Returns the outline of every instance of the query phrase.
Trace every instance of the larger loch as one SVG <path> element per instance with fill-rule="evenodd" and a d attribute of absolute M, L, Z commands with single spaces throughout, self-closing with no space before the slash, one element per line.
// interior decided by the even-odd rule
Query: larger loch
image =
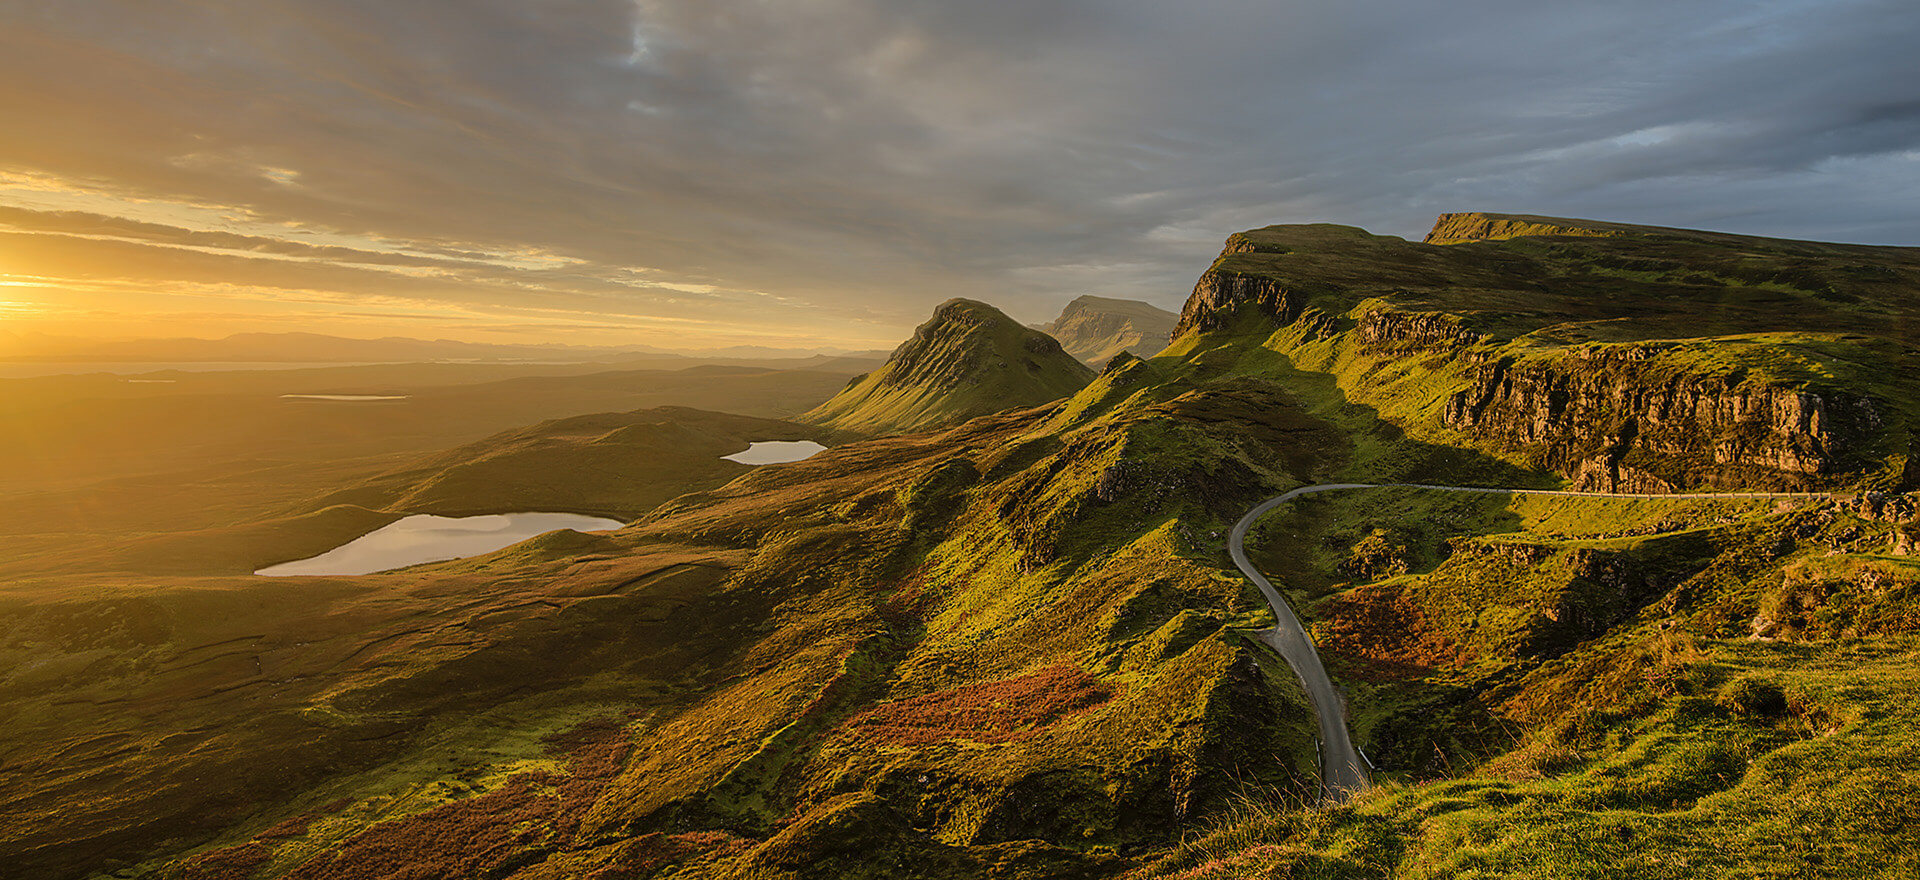
<path fill-rule="evenodd" d="M 596 531 L 617 529 L 625 525 L 616 519 L 563 513 L 508 513 L 454 518 L 423 514 L 408 516 L 325 553 L 310 558 L 266 567 L 253 572 L 265 576 L 335 575 L 361 575 L 430 562 L 444 561 L 491 552 L 554 530 Z"/>

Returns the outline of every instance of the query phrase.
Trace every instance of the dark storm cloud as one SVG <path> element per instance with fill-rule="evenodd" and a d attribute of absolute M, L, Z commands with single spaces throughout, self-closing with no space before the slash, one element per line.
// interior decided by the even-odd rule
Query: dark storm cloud
<path fill-rule="evenodd" d="M 643 314 L 683 307 L 715 320 L 749 291 L 770 294 L 744 319 L 819 327 L 865 315 L 902 328 L 947 295 L 978 295 L 1037 320 L 1075 292 L 1140 297 L 1173 306 L 1228 232 L 1271 222 L 1336 221 L 1414 237 L 1441 211 L 1476 209 L 1556 214 L 1791 236 L 1920 245 L 1909 199 L 1920 180 L 1920 7 L 1908 2 L 1624 2 L 1575 6 L 1486 0 L 1454 3 L 1051 0 L 775 0 L 728 2 L 594 0 L 5 4 L 0 113 L 32 124 L 0 127 L 0 164 L 406 243 L 410 253 L 533 249 L 579 262 L 520 294 L 530 271 L 462 267 L 486 303 L 564 295 L 571 307 L 618 301 Z M 609 281 L 628 269 L 653 279 L 721 289 L 712 298 Z M 381 282 L 460 297 L 445 280 Z"/>

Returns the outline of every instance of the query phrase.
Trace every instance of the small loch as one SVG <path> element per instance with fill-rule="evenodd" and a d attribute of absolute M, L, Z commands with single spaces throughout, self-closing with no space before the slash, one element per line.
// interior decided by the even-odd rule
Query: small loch
<path fill-rule="evenodd" d="M 751 441 L 749 449 L 722 457 L 723 459 L 749 465 L 758 465 L 794 462 L 806 459 L 826 449 L 824 445 L 808 440 L 796 441 Z"/>
<path fill-rule="evenodd" d="M 488 553 L 554 530 L 599 531 L 622 528 L 623 523 L 612 519 L 564 513 L 511 513 L 453 518 L 421 514 L 406 517 L 323 554 L 311 558 L 269 566 L 253 572 L 262 576 L 357 575 L 378 572 L 429 562 L 443 561 Z"/>

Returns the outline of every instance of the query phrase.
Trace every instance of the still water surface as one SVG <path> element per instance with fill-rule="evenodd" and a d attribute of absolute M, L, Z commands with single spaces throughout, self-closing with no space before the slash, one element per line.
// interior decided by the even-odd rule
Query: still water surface
<path fill-rule="evenodd" d="M 563 513 L 512 513 L 455 518 L 426 515 L 408 516 L 321 555 L 260 569 L 254 574 L 269 576 L 322 575 L 360 575 L 428 562 L 442 561 L 491 552 L 547 532 L 563 529 L 590 531 L 617 529 L 624 525 L 619 520 Z"/>
<path fill-rule="evenodd" d="M 810 440 L 796 441 L 752 441 L 748 450 L 722 457 L 723 459 L 751 465 L 785 463 L 803 460 L 825 450 L 825 446 Z"/>

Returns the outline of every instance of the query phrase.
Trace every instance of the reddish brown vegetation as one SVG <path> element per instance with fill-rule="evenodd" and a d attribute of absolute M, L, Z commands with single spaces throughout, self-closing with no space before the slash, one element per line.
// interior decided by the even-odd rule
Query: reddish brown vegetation
<path fill-rule="evenodd" d="M 669 835 L 655 832 L 623 842 L 615 863 L 586 876 L 588 880 L 641 880 L 652 876 L 662 869 L 699 857 L 725 859 L 744 853 L 754 845 L 754 841 L 717 831 L 703 831 Z"/>
<path fill-rule="evenodd" d="M 266 829 L 255 836 L 255 840 L 268 840 L 303 836 L 318 817 L 317 813 L 309 813 L 289 818 Z"/>
<path fill-rule="evenodd" d="M 550 753 L 566 755 L 568 774 L 537 772 L 516 774 L 498 789 L 483 795 L 442 805 L 409 817 L 379 823 L 346 841 L 340 848 L 316 857 L 287 876 L 293 880 L 398 878 L 402 880 L 479 877 L 504 873 L 519 864 L 537 862 L 545 852 L 574 838 L 581 820 L 607 781 L 621 770 L 630 747 L 622 720 L 608 719 L 587 722 L 544 739 Z"/>
<path fill-rule="evenodd" d="M 519 853 L 546 840 L 554 817 L 555 798 L 539 794 L 535 786 L 541 774 L 520 774 L 492 793 L 443 805 L 413 816 L 381 823 L 348 840 L 341 848 L 315 858 L 287 876 L 296 880 L 353 880 L 383 878 L 411 880 L 484 876 L 511 862 Z"/>
<path fill-rule="evenodd" d="M 1322 653 L 1341 674 L 1369 681 L 1389 681 L 1423 677 L 1438 669 L 1456 666 L 1462 659 L 1459 647 L 1427 626 L 1422 610 L 1395 585 L 1369 585 L 1353 589 L 1328 603 L 1326 618 L 1315 628 L 1315 639 Z"/>
<path fill-rule="evenodd" d="M 208 851 L 189 858 L 181 863 L 183 880 L 250 880 L 262 865 L 271 860 L 273 851 L 265 845 L 255 841 L 244 844 Z"/>
<path fill-rule="evenodd" d="M 612 776 L 620 770 L 630 749 L 630 744 L 625 734 L 625 722 L 616 718 L 603 718 L 587 721 L 567 730 L 548 735 L 541 740 L 551 754 L 563 754 L 568 756 L 567 770 L 577 777 L 599 780 Z"/>
<path fill-rule="evenodd" d="M 208 851 L 181 861 L 181 880 L 250 880 L 261 866 L 272 860 L 273 853 L 269 844 L 263 842 L 303 836 L 314 821 L 322 815 L 340 811 L 352 802 L 344 799 L 334 801 L 321 807 L 319 812 L 304 814 L 286 819 L 260 832 L 248 843 Z"/>
<path fill-rule="evenodd" d="M 1008 742 L 1026 738 L 1062 718 L 1100 704 L 1111 696 L 1111 691 L 1080 668 L 1061 665 L 1018 677 L 959 687 L 887 703 L 849 719 L 843 727 L 843 734 L 882 744 L 920 745 L 951 739 L 964 739 L 982 742 Z"/>

